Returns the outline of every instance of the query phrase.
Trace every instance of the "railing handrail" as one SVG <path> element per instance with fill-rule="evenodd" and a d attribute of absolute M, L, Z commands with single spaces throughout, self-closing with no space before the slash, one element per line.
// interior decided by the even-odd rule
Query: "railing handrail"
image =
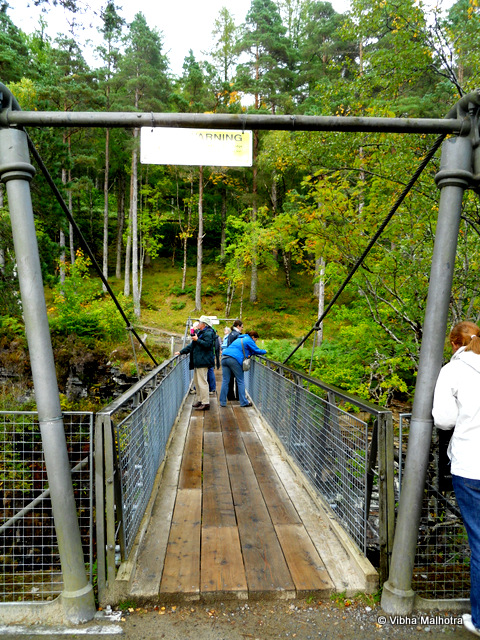
<path fill-rule="evenodd" d="M 117 572 L 117 552 L 120 548 L 120 559 L 124 562 L 132 549 L 153 490 L 155 479 L 160 468 L 169 436 L 177 418 L 179 409 L 188 394 L 191 378 L 187 355 L 180 355 L 166 360 L 106 407 L 96 413 L 95 444 L 97 535 L 97 582 L 100 603 L 106 597 L 110 588 L 114 589 Z M 141 415 L 145 407 L 165 407 L 160 411 L 146 410 L 145 421 L 140 420 L 135 424 L 136 416 Z M 162 402 L 163 389 L 172 387 L 166 402 Z M 133 454 L 124 455 L 123 445 L 130 448 Z M 153 443 L 149 438 L 154 438 L 155 445 L 145 447 L 145 442 Z M 129 433 L 125 441 L 122 433 Z M 137 497 L 141 508 L 137 510 Z M 126 413 L 115 414 L 124 409 Z M 137 463 L 137 454 L 142 457 Z"/>
<path fill-rule="evenodd" d="M 274 375 L 292 379 L 291 381 L 307 393 L 313 394 L 307 385 L 312 385 L 327 392 L 328 402 L 333 398 L 335 407 L 338 399 L 345 401 L 370 414 L 373 418 L 371 443 L 369 456 L 367 461 L 366 510 L 370 502 L 373 485 L 374 465 L 378 461 L 378 471 L 379 531 L 380 562 L 379 571 L 381 581 L 387 580 L 389 568 L 389 562 L 393 541 L 394 524 L 395 520 L 393 441 L 393 419 L 391 410 L 380 407 L 329 384 L 262 356 L 256 356 L 260 364 Z"/>
<path fill-rule="evenodd" d="M 383 407 L 378 406 L 355 395 L 349 393 L 335 386 L 291 368 L 283 364 L 265 357 L 266 356 L 254 356 L 259 360 L 269 364 L 272 364 L 293 375 L 301 378 L 310 384 L 312 384 L 332 393 L 341 398 L 356 405 L 361 409 L 376 416 L 386 415 L 391 414 L 391 411 Z"/>

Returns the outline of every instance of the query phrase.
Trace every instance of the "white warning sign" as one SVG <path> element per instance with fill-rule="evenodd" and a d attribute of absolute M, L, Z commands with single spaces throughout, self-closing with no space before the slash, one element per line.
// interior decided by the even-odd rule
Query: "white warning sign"
<path fill-rule="evenodd" d="M 169 128 L 160 127 L 156 128 L 144 127 L 141 130 L 141 163 L 150 164 L 221 166 L 252 166 L 253 147 L 252 140 L 252 131 L 224 130 L 207 129 Z"/>

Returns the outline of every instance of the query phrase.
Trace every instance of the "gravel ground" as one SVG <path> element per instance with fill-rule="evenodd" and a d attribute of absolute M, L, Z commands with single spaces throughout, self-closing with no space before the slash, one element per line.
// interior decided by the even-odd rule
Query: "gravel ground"
<path fill-rule="evenodd" d="M 341 597 L 336 601 L 317 602 L 301 601 L 247 602 L 234 602 L 205 605 L 196 604 L 175 606 L 169 605 L 145 608 L 125 608 L 72 632 L 64 629 L 45 633 L 38 629 L 32 634 L 33 628 L 19 630 L 16 636 L 28 640 L 42 636 L 52 638 L 61 637 L 68 640 L 79 640 L 86 637 L 100 640 L 108 637 L 132 640 L 274 640 L 287 639 L 305 640 L 326 639 L 365 640 L 399 639 L 412 640 L 461 640 L 475 637 L 455 621 L 461 616 L 446 611 L 433 614 L 414 614 L 408 619 L 395 619 L 382 611 L 379 607 L 362 599 L 349 601 Z M 0 638 L 13 637 L 0 628 Z"/>
<path fill-rule="evenodd" d="M 474 637 L 460 625 L 451 624 L 459 616 L 444 612 L 426 620 L 415 614 L 417 619 L 403 620 L 392 620 L 377 607 L 360 602 L 323 603 L 277 602 L 272 603 L 222 604 L 213 607 L 203 606 L 159 607 L 156 611 L 136 610 L 128 612 L 122 623 L 128 640 L 155 640 L 164 638 L 168 640 L 262 640 L 284 639 L 311 640 L 317 639 L 378 640 L 392 638 L 415 640 L 433 640 L 452 636 L 457 640 Z"/>

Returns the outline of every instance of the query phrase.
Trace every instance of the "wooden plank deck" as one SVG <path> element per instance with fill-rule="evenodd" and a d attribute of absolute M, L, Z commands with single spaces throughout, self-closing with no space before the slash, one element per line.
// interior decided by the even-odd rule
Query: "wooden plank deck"
<path fill-rule="evenodd" d="M 274 447 L 264 433 L 254 408 L 240 408 L 238 403 L 231 403 L 225 408 L 219 407 L 217 397 L 211 396 L 211 410 L 205 413 L 192 410 L 192 396 L 189 397 L 173 449 L 173 456 L 167 456 L 164 473 L 146 533 L 140 544 L 134 573 L 128 595 L 140 601 L 174 601 L 227 599 L 293 598 L 311 593 L 321 597 L 336 591 L 356 592 L 364 588 L 361 577 L 333 533 L 328 521 L 298 483 L 285 460 L 272 453 Z M 183 457 L 178 457 L 183 445 Z"/>

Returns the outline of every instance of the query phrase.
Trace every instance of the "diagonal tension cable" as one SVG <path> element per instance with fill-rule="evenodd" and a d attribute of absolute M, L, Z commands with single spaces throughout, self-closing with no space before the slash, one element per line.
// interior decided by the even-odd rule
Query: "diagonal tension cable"
<path fill-rule="evenodd" d="M 385 229 L 387 225 L 421 174 L 445 139 L 447 134 L 442 134 L 436 140 L 424 158 L 408 183 L 392 207 L 390 211 L 358 260 L 345 279 L 325 310 L 312 328 L 307 334 L 291 352 L 283 362 L 284 365 L 296 351 L 301 347 L 314 331 L 318 329 L 321 323 L 327 315 L 343 291 L 365 259 Z"/>
<path fill-rule="evenodd" d="M 76 234 L 82 249 L 86 252 L 109 294 L 125 322 L 127 330 L 134 334 L 139 342 L 156 366 L 159 364 L 131 324 L 123 309 L 98 264 L 89 246 L 66 204 L 61 194 L 43 161 L 40 156 L 28 133 L 26 132 L 29 148 L 62 209 L 66 215 Z"/>

